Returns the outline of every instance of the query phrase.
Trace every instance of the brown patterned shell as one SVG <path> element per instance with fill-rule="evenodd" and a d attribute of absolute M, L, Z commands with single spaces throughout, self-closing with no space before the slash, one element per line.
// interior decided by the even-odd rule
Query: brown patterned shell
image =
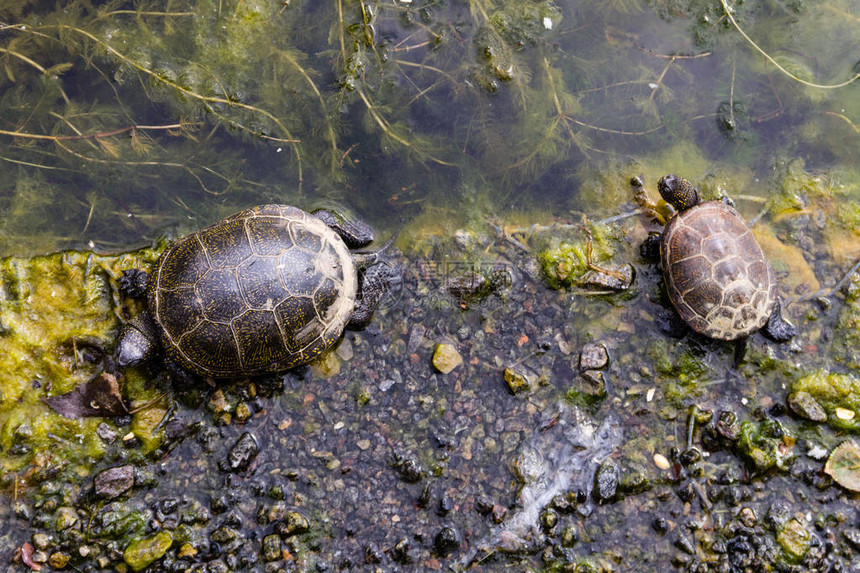
<path fill-rule="evenodd" d="M 187 236 L 173 244 L 161 255 L 150 278 L 147 295 L 150 312 L 161 329 L 163 345 L 169 357 L 188 370 L 204 376 L 227 377 L 282 371 L 308 362 L 332 345 L 340 337 L 353 310 L 357 289 L 357 273 L 348 248 L 336 233 L 314 216 L 294 207 L 283 205 L 264 205 L 244 210 L 207 228 Z"/>
<path fill-rule="evenodd" d="M 730 340 L 748 336 L 764 326 L 771 314 L 777 299 L 777 284 L 774 272 L 752 233 L 736 210 L 721 202 L 704 202 L 675 215 L 665 227 L 660 247 L 660 253 L 665 283 L 671 301 L 684 321 L 695 331 L 712 338 Z"/>

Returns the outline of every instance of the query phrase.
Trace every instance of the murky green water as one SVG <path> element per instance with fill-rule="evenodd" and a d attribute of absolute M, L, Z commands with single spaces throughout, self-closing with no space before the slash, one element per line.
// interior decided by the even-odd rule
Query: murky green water
<path fill-rule="evenodd" d="M 550 2 L 533 0 L 276 2 L 272 0 L 69 3 L 0 1 L 0 247 L 4 319 L 0 323 L 8 380 L 0 405 L 6 496 L 0 529 L 10 571 L 24 568 L 15 552 L 25 544 L 85 571 L 115 566 L 134 539 L 152 540 L 166 530 L 174 543 L 150 570 L 425 570 L 468 565 L 489 571 L 510 567 L 574 571 L 759 570 L 819 570 L 857 563 L 860 543 L 855 497 L 820 472 L 828 452 L 858 428 L 843 412 L 860 404 L 860 390 L 835 391 L 835 377 L 860 375 L 858 274 L 839 282 L 860 258 L 860 79 L 860 7 L 851 0 L 825 1 Z M 158 370 L 129 373 L 123 396 L 144 412 L 107 424 L 130 441 L 91 438 L 97 423 L 52 425 L 41 399 L 104 371 L 120 319 L 136 311 L 115 297 L 116 268 L 101 259 L 26 262 L 22 259 L 70 248 L 111 255 L 182 235 L 248 206 L 268 202 L 337 207 L 363 217 L 385 239 L 394 233 L 403 279 L 367 331 L 347 334 L 335 352 L 311 368 L 223 389 L 177 388 Z M 693 180 L 709 200 L 727 194 L 750 223 L 779 277 L 787 315 L 801 331 L 792 343 L 778 346 L 756 334 L 740 358 L 733 345 L 678 333 L 657 269 L 639 256 L 638 245 L 657 225 L 634 204 L 629 179 L 641 177 L 654 198 L 657 178 L 670 171 Z M 33 272 L 67 283 L 100 300 L 99 332 L 36 332 L 53 312 L 76 317 Z M 85 496 L 97 471 L 129 462 L 138 467 L 133 491 L 113 503 Z M 635 281 L 620 293 L 586 280 L 586 230 L 599 269 L 634 269 Z M 789 413 L 788 396 L 803 386 L 827 409 L 828 424 Z M 245 431 L 253 435 L 260 452 L 250 466 L 232 471 L 222 463 Z M 431 362 L 438 343 L 452 344 L 464 362 L 443 375 Z M 598 369 L 580 366 L 580 352 L 593 341 L 609 349 L 610 363 Z M 457 287 L 475 272 L 505 279 L 472 291 Z M 617 491 L 605 498 L 591 476 L 597 468 L 616 479 Z M 61 470 L 45 444 L 64 444 L 76 452 Z M 309 531 L 283 532 L 290 511 L 307 518 Z M 620 441 L 591 434 L 605 421 L 622 435 Z M 727 431 L 716 422 L 730 410 L 741 428 Z"/>

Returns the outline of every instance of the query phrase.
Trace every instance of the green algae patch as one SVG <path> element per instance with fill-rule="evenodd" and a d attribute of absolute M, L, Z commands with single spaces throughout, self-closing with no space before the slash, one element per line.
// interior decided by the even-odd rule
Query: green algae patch
<path fill-rule="evenodd" d="M 30 464 L 34 469 L 69 468 L 85 476 L 92 461 L 104 453 L 105 445 L 95 432 L 99 423 L 110 420 L 98 417 L 70 419 L 57 414 L 46 404 L 45 399 L 68 393 L 102 373 L 105 359 L 113 350 L 123 310 L 113 282 L 125 268 L 148 268 L 157 258 L 159 250 L 149 248 L 116 256 L 106 256 L 88 252 L 69 251 L 30 258 L 11 257 L 0 260 L 0 411 L 0 447 L 4 453 L 0 461 L 0 472 L 19 471 Z M 130 396 L 128 388 L 122 389 L 127 399 L 150 400 L 157 393 L 139 384 Z"/>
<path fill-rule="evenodd" d="M 822 408 L 827 412 L 827 422 L 834 428 L 855 432 L 860 431 L 860 384 L 860 379 L 850 374 L 834 373 L 821 369 L 798 380 L 792 385 L 792 392 L 808 392 Z"/>
<path fill-rule="evenodd" d="M 124 561 L 135 571 L 139 571 L 144 569 L 157 560 L 163 557 L 172 544 L 173 540 L 171 534 L 166 531 L 162 531 L 153 536 L 138 540 L 131 543 L 126 549 L 123 554 Z"/>
<path fill-rule="evenodd" d="M 605 225 L 595 225 L 589 228 L 583 226 L 582 239 L 573 241 L 569 240 L 555 240 L 546 248 L 539 252 L 537 258 L 544 276 L 549 286 L 554 289 L 560 289 L 578 285 L 592 266 L 608 262 L 613 258 L 615 251 L 610 231 Z"/>
<path fill-rule="evenodd" d="M 746 421 L 740 424 L 738 441 L 735 446 L 736 451 L 744 460 L 753 472 L 760 475 L 769 473 L 776 470 L 786 471 L 794 461 L 796 457 L 792 450 L 796 440 L 790 435 L 785 427 L 774 419 L 766 419 L 758 422 Z"/>

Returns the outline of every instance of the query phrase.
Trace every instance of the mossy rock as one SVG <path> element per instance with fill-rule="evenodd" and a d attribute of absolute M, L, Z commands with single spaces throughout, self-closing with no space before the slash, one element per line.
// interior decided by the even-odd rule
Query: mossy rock
<path fill-rule="evenodd" d="M 792 392 L 808 392 L 826 412 L 828 424 L 835 428 L 855 432 L 860 431 L 860 414 L 848 419 L 837 415 L 837 408 L 860 413 L 860 379 L 850 374 L 835 373 L 822 369 L 797 380 L 792 387 Z"/>
<path fill-rule="evenodd" d="M 146 568 L 165 554 L 172 544 L 173 540 L 170 533 L 166 531 L 161 531 L 153 536 L 132 542 L 126 549 L 123 554 L 124 561 L 135 571 L 139 571 Z"/>
<path fill-rule="evenodd" d="M 86 476 L 92 463 L 104 453 L 105 445 L 96 434 L 96 428 L 105 418 L 66 419 L 49 408 L 44 399 L 67 393 L 101 373 L 104 366 L 103 357 L 112 353 L 120 326 L 121 304 L 114 285 L 122 270 L 128 268 L 148 268 L 157 258 L 160 249 L 149 248 L 113 257 L 87 252 L 68 251 L 30 258 L 11 257 L 0 260 L 0 376 L 3 382 L 0 392 L 0 446 L 6 454 L 0 461 L 0 472 L 16 471 L 28 465 L 44 469 L 51 467 L 69 469 Z M 147 402 L 157 394 L 149 383 L 126 383 L 122 391 L 128 401 Z"/>

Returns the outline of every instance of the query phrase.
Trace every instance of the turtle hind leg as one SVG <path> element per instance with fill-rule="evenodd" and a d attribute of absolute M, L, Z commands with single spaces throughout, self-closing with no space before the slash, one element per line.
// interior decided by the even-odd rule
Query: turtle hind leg
<path fill-rule="evenodd" d="M 657 232 L 651 232 L 647 238 L 640 244 L 639 250 L 641 258 L 651 261 L 658 261 L 660 257 L 660 245 L 662 237 L 662 234 Z"/>
<path fill-rule="evenodd" d="M 401 282 L 398 270 L 387 263 L 383 262 L 371 266 L 360 274 L 360 281 L 359 294 L 352 314 L 346 326 L 349 330 L 361 330 L 367 327 L 371 320 L 383 297 Z"/>
<path fill-rule="evenodd" d="M 152 358 L 157 352 L 159 346 L 157 328 L 150 314 L 144 311 L 127 324 L 124 328 L 119 342 L 116 349 L 115 358 L 116 364 L 122 368 L 143 364 Z"/>
<path fill-rule="evenodd" d="M 781 312 L 781 300 L 777 299 L 772 313 L 766 324 L 761 332 L 768 338 L 776 342 L 786 342 L 792 339 L 797 333 L 797 328 L 782 317 Z"/>

